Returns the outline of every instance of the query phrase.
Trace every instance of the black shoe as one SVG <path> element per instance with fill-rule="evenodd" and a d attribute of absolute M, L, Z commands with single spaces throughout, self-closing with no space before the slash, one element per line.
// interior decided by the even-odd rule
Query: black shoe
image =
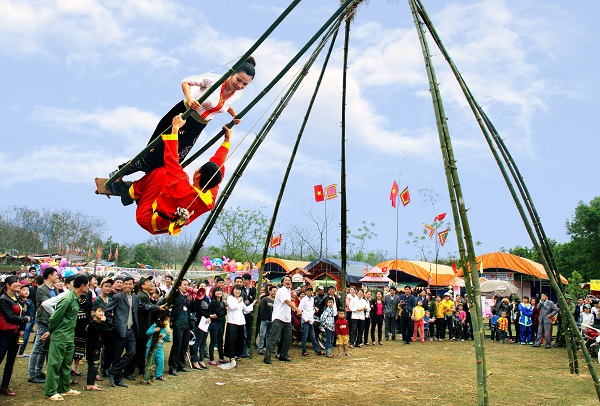
<path fill-rule="evenodd" d="M 534 347 L 538 348 L 541 346 L 539 345 L 534 345 L 536 344 L 532 345 L 532 347 Z"/>
<path fill-rule="evenodd" d="M 173 376 L 177 376 L 179 375 L 176 371 L 172 370 L 169 370 L 168 374 Z"/>
<path fill-rule="evenodd" d="M 270 358 L 264 358 L 264 361 L 262 361 L 266 364 L 272 364 L 272 362 Z"/>
<path fill-rule="evenodd" d="M 128 388 L 128 386 L 124 381 L 120 380 L 120 381 L 115 382 L 115 385 L 121 387 Z"/>
<path fill-rule="evenodd" d="M 115 387 L 116 385 L 114 377 L 115 376 L 110 373 L 106 372 L 107 376 L 109 382 L 111 387 Z"/>
<path fill-rule="evenodd" d="M 243 354 L 242 353 L 241 358 L 249 358 L 249 354 Z"/>
<path fill-rule="evenodd" d="M 133 374 L 129 374 L 129 375 L 124 376 L 124 378 L 131 381 L 135 381 L 136 379 L 136 378 Z"/>
<path fill-rule="evenodd" d="M 38 377 L 33 377 L 35 378 L 30 378 L 29 377 L 28 382 L 33 383 L 41 383 L 39 384 L 45 383 L 45 379 Z"/>
<path fill-rule="evenodd" d="M 186 368 L 180 368 L 182 369 L 178 369 L 177 372 L 182 372 L 184 373 L 191 372 L 191 370 Z"/>
<path fill-rule="evenodd" d="M 121 197 L 121 201 L 124 206 L 132 205 L 134 201 L 131 197 L 129 193 L 130 186 L 132 185 L 132 182 L 117 181 L 111 184 L 110 188 L 112 193 Z"/>
<path fill-rule="evenodd" d="M 291 362 L 293 360 L 288 356 L 284 357 L 279 357 L 279 361 L 287 362 Z"/>

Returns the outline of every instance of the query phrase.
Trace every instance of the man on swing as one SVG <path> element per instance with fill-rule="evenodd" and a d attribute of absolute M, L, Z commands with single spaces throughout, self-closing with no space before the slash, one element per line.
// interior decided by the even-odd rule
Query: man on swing
<path fill-rule="evenodd" d="M 179 162 L 178 147 L 178 139 L 179 129 L 187 122 L 178 114 L 172 121 L 172 134 L 162 134 L 162 139 L 164 146 L 164 165 L 152 170 L 140 179 L 132 183 L 119 180 L 114 182 L 111 186 L 111 190 L 120 197 L 124 206 L 137 201 L 136 220 L 140 226 L 152 234 L 164 234 L 177 235 L 186 224 L 190 223 L 202 214 L 213 209 L 219 186 L 224 176 L 224 163 L 230 148 L 230 140 L 231 130 L 226 126 L 222 127 L 225 132 L 224 141 L 210 160 L 199 168 L 193 175 L 193 184 L 190 184 L 188 175 L 184 171 Z"/>

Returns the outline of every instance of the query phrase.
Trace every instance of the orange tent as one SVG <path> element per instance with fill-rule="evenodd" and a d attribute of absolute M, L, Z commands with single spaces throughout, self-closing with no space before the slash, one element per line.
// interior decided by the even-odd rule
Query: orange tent
<path fill-rule="evenodd" d="M 528 259 L 507 253 L 499 252 L 485 254 L 475 257 L 478 264 L 483 260 L 483 269 L 503 269 L 515 272 L 531 275 L 539 279 L 548 279 L 547 273 L 542 265 Z M 461 267 L 458 271 L 458 276 L 463 276 L 463 270 Z M 568 281 L 561 275 L 561 280 L 564 284 L 568 284 Z"/>
<path fill-rule="evenodd" d="M 455 276 L 453 269 L 449 266 L 440 264 L 435 264 L 422 261 L 389 260 L 381 263 L 376 266 L 383 269 L 385 267 L 389 270 L 396 270 L 401 271 L 420 279 L 427 281 L 431 278 L 430 284 L 434 286 L 448 286 L 453 285 Z"/>

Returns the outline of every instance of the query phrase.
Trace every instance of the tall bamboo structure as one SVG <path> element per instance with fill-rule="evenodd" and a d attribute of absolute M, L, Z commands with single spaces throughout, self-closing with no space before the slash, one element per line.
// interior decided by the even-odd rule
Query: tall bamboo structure
<path fill-rule="evenodd" d="M 330 46 L 324 60 L 321 71 L 314 90 L 294 145 L 292 151 L 282 182 L 276 203 L 272 214 L 269 228 L 266 236 L 258 280 L 259 284 L 262 284 L 265 265 L 273 231 L 277 218 L 280 206 L 291 170 L 307 123 L 320 88 L 324 74 L 334 47 L 335 42 L 338 34 L 340 25 L 343 17 L 340 17 L 333 28 L 333 36 L 331 40 Z M 304 69 L 307 73 L 325 44 L 326 36 L 308 62 Z M 253 312 L 253 326 L 256 325 L 258 314 L 258 305 Z M 254 342 L 256 336 L 254 333 L 250 339 Z M 252 355 L 253 345 L 250 345 L 251 356 Z"/>
<path fill-rule="evenodd" d="M 596 389 L 597 395 L 600 400 L 600 384 L 592 360 L 574 319 L 567 306 L 564 296 L 564 287 L 558 273 L 551 247 L 526 185 L 515 162 L 495 127 L 476 100 L 444 46 L 420 0 L 415 0 L 420 15 L 441 52 L 448 63 L 462 90 L 476 118 L 488 145 L 497 163 L 536 251 L 542 260 L 552 286 L 557 295 L 562 318 L 566 327 L 565 336 L 570 369 L 571 373 L 579 373 L 576 343 L 581 348 Z M 512 178 L 517 185 L 518 194 L 513 185 Z M 530 217 L 534 225 L 535 233 L 531 226 Z M 506 171 L 507 166 L 510 174 Z M 527 210 L 526 214 L 523 205 Z"/>
<path fill-rule="evenodd" d="M 489 405 L 489 398 L 487 388 L 487 378 L 484 333 L 480 299 L 480 288 L 473 242 L 461 187 L 443 105 L 434 69 L 431 60 L 431 56 L 425 36 L 425 31 L 417 11 L 417 3 L 413 0 L 409 0 L 410 7 L 422 50 L 428 78 L 443 159 L 459 249 L 460 261 L 466 274 L 465 283 L 469 300 L 475 347 L 477 374 L 477 397 L 479 405 Z"/>

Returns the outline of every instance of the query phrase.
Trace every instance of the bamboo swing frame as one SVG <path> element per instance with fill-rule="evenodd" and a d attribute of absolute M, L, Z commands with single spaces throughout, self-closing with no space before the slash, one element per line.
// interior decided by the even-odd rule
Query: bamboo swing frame
<path fill-rule="evenodd" d="M 475 342 L 477 373 L 477 389 L 478 405 L 488 405 L 486 359 L 479 282 L 474 248 L 452 145 L 442 101 L 426 38 L 426 28 L 448 63 L 464 94 L 496 161 L 534 246 L 541 258 L 552 286 L 557 295 L 562 317 L 566 322 L 565 335 L 571 373 L 580 373 L 576 353 L 576 343 L 581 347 L 600 400 L 600 383 L 591 359 L 573 316 L 568 310 L 562 285 L 551 248 L 528 190 L 512 156 L 490 120 L 474 97 L 445 48 L 420 0 L 408 0 L 422 50 L 431 93 L 459 249 L 460 261 L 466 271 L 467 276 L 465 285 L 469 299 Z M 342 20 L 346 17 L 344 49 L 344 62 L 342 92 L 341 171 L 341 224 L 342 294 L 345 298 L 346 231 L 345 107 L 346 103 L 346 78 L 351 17 L 362 0 L 345 0 L 327 21 L 275 78 L 235 118 L 241 118 L 269 92 L 324 32 L 323 38 L 295 78 L 251 144 L 215 203 L 214 209 L 210 211 L 166 300 L 165 309 L 159 315 L 160 322 L 167 314 L 179 286 L 211 231 L 232 192 L 250 161 L 306 76 L 331 36 L 331 43 L 293 148 L 274 209 L 271 223 L 265 241 L 262 264 L 259 271 L 259 282 L 262 283 L 265 264 L 271 237 L 285 189 L 304 131 L 331 55 Z M 265 32 L 231 68 L 206 92 L 197 100 L 200 104 L 213 92 L 255 51 L 301 0 L 294 0 Z M 129 166 L 161 142 L 161 137 L 157 137 L 106 182 L 106 187 L 115 182 Z M 216 143 L 225 134 L 223 129 L 181 165 L 185 167 Z M 146 363 L 151 364 L 159 335 L 154 333 Z M 146 368 L 144 382 L 150 382 L 151 368 Z M 182 116 L 186 119 L 193 112 L 189 108 Z M 257 306 L 253 316 L 253 325 L 256 325 Z M 517 184 L 518 195 L 513 185 L 513 180 Z M 171 129 L 170 125 L 162 134 L 168 133 Z M 233 120 L 226 125 L 233 128 Z"/>

